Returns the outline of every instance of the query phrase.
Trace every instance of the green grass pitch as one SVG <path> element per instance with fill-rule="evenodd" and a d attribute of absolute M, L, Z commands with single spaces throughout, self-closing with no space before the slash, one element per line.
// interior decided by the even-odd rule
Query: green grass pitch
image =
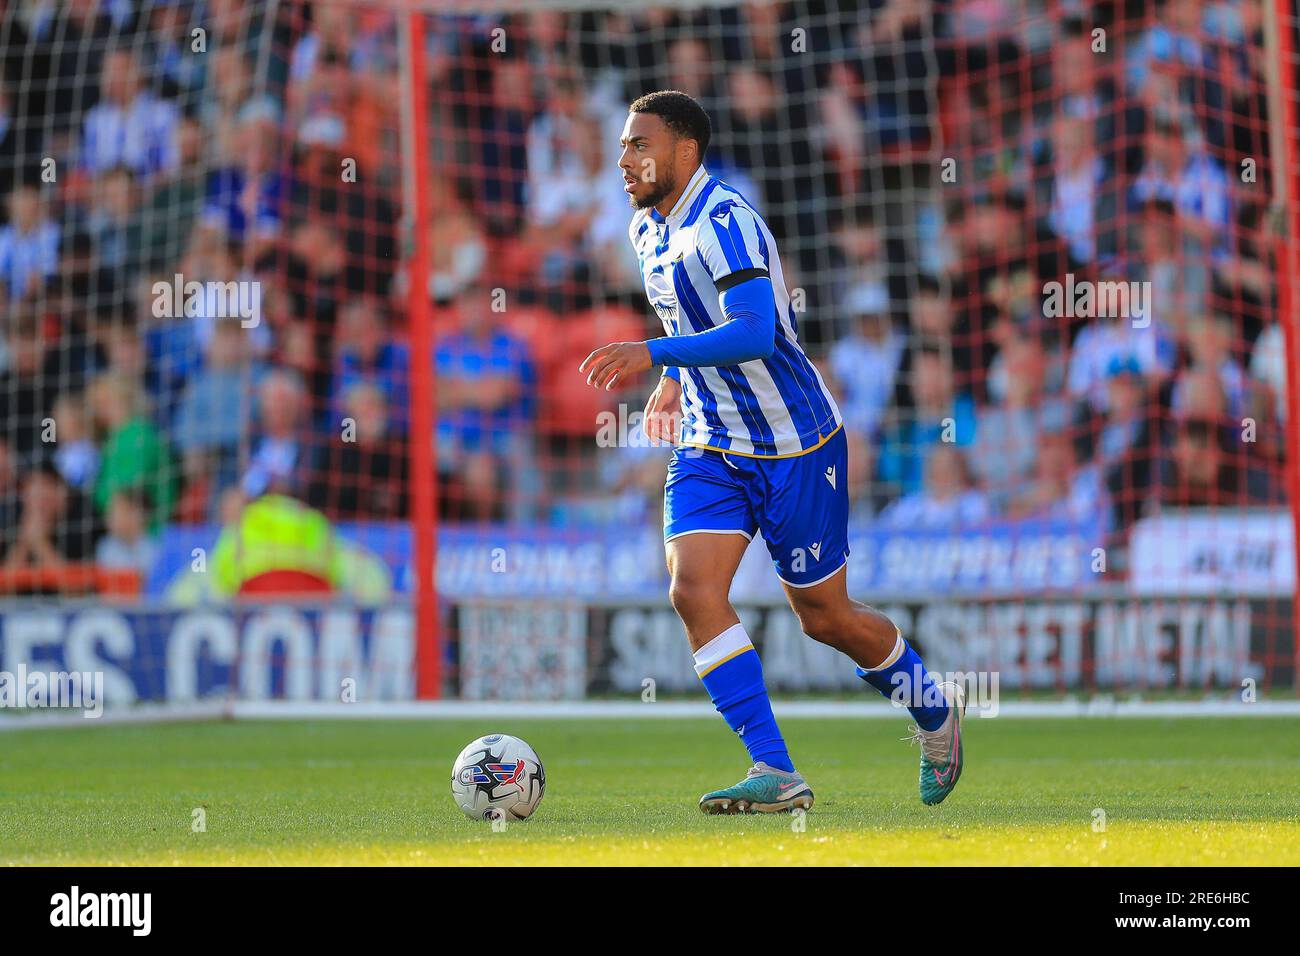
<path fill-rule="evenodd" d="M 719 720 L 344 721 L 207 723 L 16 731 L 0 735 L 0 864 L 298 864 L 311 865 L 440 864 L 677 865 L 835 864 L 1300 865 L 1300 721 L 1293 719 L 968 719 L 965 776 L 946 804 L 928 809 L 916 798 L 917 752 L 902 742 L 903 720 L 789 719 L 782 723 L 796 761 L 815 789 L 818 803 L 802 823 L 788 815 L 705 817 L 695 807 L 700 793 L 741 778 L 746 754 Z M 497 832 L 463 817 L 449 796 L 450 763 L 464 744 L 493 730 L 522 736 L 538 750 L 548 770 L 547 794 L 534 818 Z M 193 831 L 196 807 L 206 813 L 206 831 Z"/>

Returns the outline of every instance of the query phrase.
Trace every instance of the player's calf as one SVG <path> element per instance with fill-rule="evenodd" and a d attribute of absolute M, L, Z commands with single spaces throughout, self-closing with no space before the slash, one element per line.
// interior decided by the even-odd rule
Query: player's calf
<path fill-rule="evenodd" d="M 806 635 L 843 653 L 856 663 L 866 667 L 884 660 L 893 649 L 899 631 L 889 618 L 867 605 L 850 600 L 845 596 L 843 601 L 833 606 L 827 606 L 820 603 L 810 606 L 804 601 L 795 602 L 795 607 L 802 629 Z"/>

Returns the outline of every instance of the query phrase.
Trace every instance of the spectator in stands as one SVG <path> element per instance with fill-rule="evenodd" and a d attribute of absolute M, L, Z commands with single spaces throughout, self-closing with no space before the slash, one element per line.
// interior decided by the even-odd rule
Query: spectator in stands
<path fill-rule="evenodd" d="M 398 122 L 385 116 L 390 105 L 373 106 L 352 104 L 350 115 L 323 112 L 309 118 L 299 127 L 289 207 L 293 221 L 319 219 L 329 222 L 342 238 L 345 254 L 344 281 L 349 292 L 379 295 L 389 290 L 398 252 L 396 232 L 401 216 L 384 185 L 391 135 Z M 365 149 L 359 148 L 358 139 L 366 139 L 371 144 Z"/>
<path fill-rule="evenodd" d="M 382 302 L 359 296 L 345 305 L 340 313 L 333 381 L 333 407 L 336 420 L 344 416 L 344 396 L 355 385 L 366 384 L 379 389 L 389 418 L 384 430 L 398 437 L 406 434 L 409 418 L 409 351 L 404 343 L 397 340 L 387 326 Z"/>
<path fill-rule="evenodd" d="M 987 495 L 972 487 L 964 457 L 955 445 L 940 442 L 930 447 L 924 463 L 924 485 L 919 489 L 904 495 L 887 506 L 880 515 L 879 522 L 882 527 L 897 530 L 956 530 L 977 527 L 990 519 L 992 508 Z"/>
<path fill-rule="evenodd" d="M 1219 313 L 1211 316 L 1200 316 L 1190 323 L 1187 342 L 1190 357 L 1189 370 L 1203 371 L 1217 379 L 1226 401 L 1225 415 L 1238 420 L 1245 414 L 1249 396 L 1248 380 L 1245 370 L 1233 356 L 1234 329 L 1232 319 Z M 1176 415 L 1184 411 L 1184 378 L 1180 378 L 1174 387 L 1171 398 L 1171 407 Z"/>
<path fill-rule="evenodd" d="M 684 31 L 670 42 L 666 54 L 667 80 L 665 88 L 680 90 L 693 96 L 711 117 L 721 115 L 718 106 L 720 98 L 715 86 L 715 57 L 705 40 Z"/>
<path fill-rule="evenodd" d="M 253 362 L 247 331 L 234 318 L 217 322 L 202 365 L 189 380 L 178 409 L 172 433 L 188 485 L 203 488 L 204 512 L 213 513 L 220 493 L 237 482 L 238 446 L 251 411 L 250 393 L 254 395 L 264 370 L 260 364 Z"/>
<path fill-rule="evenodd" d="M 1114 90 L 1109 77 L 1103 75 L 1099 63 L 1100 57 L 1093 50 L 1093 39 L 1081 18 L 1076 15 L 1062 20 L 1052 58 L 1052 79 L 1057 88 L 1061 115 L 1078 118 L 1105 125 L 1097 129 L 1100 143 L 1109 143 L 1114 125 L 1106 120 L 1113 108 Z"/>
<path fill-rule="evenodd" d="M 482 217 L 488 234 L 507 237 L 516 231 L 523 218 L 527 185 L 527 159 L 526 138 L 528 118 L 531 112 L 531 77 L 526 60 L 519 56 L 485 53 L 485 44 L 475 52 L 486 56 L 492 67 L 480 79 L 485 88 L 469 98 L 465 105 L 472 131 L 463 135 L 470 152 L 469 161 L 474 172 L 475 212 Z"/>
<path fill-rule="evenodd" d="M 999 317 L 990 330 L 988 344 L 981 344 L 978 351 L 987 352 L 990 345 L 997 350 L 990 360 L 982 360 L 985 374 L 984 393 L 988 404 L 1004 403 L 1010 389 L 1008 359 L 1018 355 L 1011 343 L 1022 338 L 1030 339 L 1042 348 L 1043 367 L 1041 385 L 1044 395 L 1054 398 L 1065 398 L 1069 349 L 1061 345 L 1059 332 L 1051 322 L 1026 311 L 1021 318 Z"/>
<path fill-rule="evenodd" d="M 178 161 L 176 134 L 179 115 L 174 104 L 156 97 L 142 82 L 138 64 L 131 50 L 116 48 L 105 55 L 101 77 L 100 101 L 86 113 L 81 142 L 81 168 L 94 176 L 116 165 L 126 165 L 142 180 L 148 180 L 160 173 L 173 169 Z"/>
<path fill-rule="evenodd" d="M 121 489 L 141 487 L 149 492 L 154 506 L 149 517 L 149 527 L 156 530 L 170 519 L 177 492 L 175 468 L 164 437 L 144 413 L 144 402 L 137 383 L 118 374 L 107 373 L 94 380 L 90 387 L 90 402 L 97 425 L 104 436 L 101 452 L 101 464 L 94 488 L 94 502 L 100 514 L 104 514 L 114 494 Z"/>
<path fill-rule="evenodd" d="M 449 303 L 475 282 L 488 262 L 488 239 L 482 221 L 460 203 L 449 190 L 443 192 L 435 183 L 431 188 L 435 194 L 429 216 L 429 238 L 430 260 L 428 282 L 429 295 L 437 303 Z M 394 287 L 400 295 L 405 292 L 406 277 L 403 273 Z M 533 268 L 530 246 L 522 251 L 528 259 L 523 265 L 524 270 Z"/>
<path fill-rule="evenodd" d="M 143 576 L 151 570 L 159 554 L 159 545 L 156 536 L 149 531 L 149 517 L 153 512 L 153 504 L 144 488 L 121 488 L 112 494 L 106 517 L 106 534 L 98 542 L 94 558 L 98 565 L 108 569 L 134 571 Z"/>
<path fill-rule="evenodd" d="M 241 479 L 240 488 L 245 498 L 253 499 L 269 492 L 305 499 L 309 482 L 310 448 L 305 440 L 306 434 L 308 393 L 300 376 L 288 370 L 274 369 L 263 377 L 258 390 L 257 433 L 250 462 Z"/>
<path fill-rule="evenodd" d="M 1100 518 L 1104 527 L 1109 520 L 1105 497 L 1098 469 L 1094 467 L 1079 468 L 1074 443 L 1066 432 L 1043 433 L 1039 440 L 1039 450 L 1033 479 L 1009 505 L 1008 516 L 1017 519 L 1056 520 L 1082 522 Z"/>
<path fill-rule="evenodd" d="M 150 65 L 150 71 L 161 94 L 169 100 L 187 100 L 200 94 L 204 89 L 208 65 L 211 61 L 209 55 L 194 55 L 192 29 L 198 25 L 196 5 L 168 0 L 147 5 L 140 31 L 142 38 L 142 61 Z"/>
<path fill-rule="evenodd" d="M 108 371 L 138 382 L 147 378 L 147 357 L 144 343 L 137 324 L 126 307 L 117 313 L 97 322 L 93 333 L 103 358 L 102 364 L 96 364 L 95 371 Z"/>
<path fill-rule="evenodd" d="M 636 252 L 627 238 L 628 202 L 620 180 L 611 184 L 607 175 L 608 139 L 604 134 L 598 120 L 590 118 L 581 143 L 581 155 L 588 192 L 594 196 L 590 201 L 593 211 L 582 243 L 591 263 L 591 283 L 593 290 L 605 290 L 610 293 L 642 292 L 642 279 Z"/>
<path fill-rule="evenodd" d="M 358 380 L 349 385 L 342 394 L 344 417 L 341 427 L 320 450 L 309 493 L 309 502 L 334 519 L 344 521 L 367 519 L 396 520 L 406 515 L 406 465 L 402 442 L 395 439 L 390 427 L 391 416 L 381 389 L 365 381 Z"/>
<path fill-rule="evenodd" d="M 839 387 L 839 403 L 845 422 L 863 435 L 870 436 L 877 432 L 894 391 L 896 375 L 906 347 L 906 336 L 895 328 L 889 312 L 888 294 L 883 285 L 854 287 L 845 305 L 850 315 L 849 333 L 834 342 L 829 353 L 829 367 Z"/>
<path fill-rule="evenodd" d="M 290 120 L 297 133 L 297 141 L 301 146 L 314 142 L 329 142 L 341 153 L 354 159 L 361 174 L 369 178 L 378 176 L 386 132 L 396 128 L 395 103 L 382 98 L 385 87 L 364 82 L 348 70 L 346 54 L 333 48 L 327 48 L 322 52 L 309 81 L 291 86 Z M 335 163 L 334 178 L 338 181 L 339 165 Z"/>
<path fill-rule="evenodd" d="M 566 124 L 575 137 L 568 142 L 570 153 L 558 156 L 556 171 L 529 193 L 528 230 L 524 240 L 537 267 L 540 286 L 548 293 L 553 310 L 560 312 L 586 309 L 592 304 L 589 290 L 594 283 L 613 283 L 615 288 L 628 289 L 632 284 L 627 252 L 632 248 L 627 238 L 628 204 L 620 184 L 604 175 L 609 148 L 596 121 L 585 116 L 576 116 Z M 635 287 L 641 282 L 637 271 Z"/>
<path fill-rule="evenodd" d="M 1249 456 L 1239 440 L 1240 429 L 1222 426 L 1221 420 L 1201 415 L 1192 415 L 1176 421 L 1172 446 L 1161 463 L 1159 497 L 1162 505 L 1176 508 L 1199 507 L 1233 507 L 1281 503 L 1281 490 L 1269 470 L 1259 465 Z"/>
<path fill-rule="evenodd" d="M 1013 495 L 1019 494 L 1032 475 L 1037 462 L 1040 437 L 1044 432 L 1062 432 L 1070 423 L 1070 407 L 1062 397 L 1048 394 L 1046 386 L 1049 358 L 1040 337 L 1035 334 L 1022 332 L 1008 338 L 1001 351 L 1002 367 L 1005 371 L 1005 388 L 994 402 L 981 408 L 976 418 L 976 434 L 968 453 L 968 462 L 975 477 L 999 509 L 1006 509 Z"/>
<path fill-rule="evenodd" d="M 934 276 L 923 274 L 917 278 L 915 292 L 911 294 L 909 304 L 910 334 L 915 340 L 945 343 L 951 350 L 955 380 L 959 387 L 976 396 L 987 390 L 991 363 L 996 360 L 998 343 L 995 324 L 988 332 L 972 324 L 972 309 L 958 309 L 952 297 Z M 998 309 L 996 314 L 1008 321 L 1021 316 L 1027 317 L 1031 314 L 1026 303 L 1021 310 L 1021 303 L 1033 300 L 1032 294 L 1037 288 L 1028 270 L 1022 269 L 1007 277 L 996 277 L 989 283 L 987 312 Z"/>
<path fill-rule="evenodd" d="M 264 96 L 249 100 L 239 111 L 235 136 L 237 154 L 228 163 L 213 171 L 207 181 L 203 222 L 229 236 L 233 242 L 251 241 L 254 245 L 248 258 L 255 259 L 261 250 L 280 237 L 283 221 L 283 204 L 288 190 L 281 169 L 280 107 L 272 100 Z"/>
<path fill-rule="evenodd" d="M 92 560 L 96 541 L 100 533 L 100 524 L 86 497 L 68 487 L 49 458 L 41 458 L 23 477 L 19 511 L 3 560 L 5 567 L 12 569 L 55 569 L 69 562 L 77 563 Z"/>
<path fill-rule="evenodd" d="M 889 311 L 888 275 L 880 232 L 871 221 L 867 210 L 856 210 L 834 229 L 832 250 L 834 275 L 833 292 L 836 301 L 846 303 L 850 309 L 861 310 L 866 303 L 875 311 Z M 879 304 L 882 294 L 885 301 Z"/>
<path fill-rule="evenodd" d="M 328 414 L 328 381 L 331 369 L 322 356 L 322 342 L 323 338 L 312 319 L 294 319 L 279 330 L 275 350 L 272 355 L 272 364 L 279 368 L 296 376 L 303 386 L 307 421 L 315 426 L 318 411 Z M 326 420 L 320 423 L 332 428 L 334 423 Z"/>
<path fill-rule="evenodd" d="M 1194 257 L 1212 251 L 1219 257 L 1229 252 L 1228 238 L 1232 217 L 1229 181 L 1221 166 L 1212 159 L 1201 143 L 1199 134 L 1171 117 L 1161 115 L 1156 118 L 1154 129 L 1147 143 L 1147 157 L 1132 188 L 1132 202 L 1139 207 L 1152 199 L 1162 199 L 1173 204 L 1178 213 L 1189 251 Z"/>
<path fill-rule="evenodd" d="M 1179 214 L 1170 200 L 1155 199 L 1145 203 L 1140 212 L 1137 241 L 1139 253 L 1134 272 L 1135 280 L 1151 282 L 1151 315 L 1177 338 L 1185 336 L 1189 319 L 1205 310 L 1211 271 L 1203 257 L 1188 255 L 1181 240 Z"/>
<path fill-rule="evenodd" d="M 544 106 L 529 125 L 527 133 L 528 201 L 531 207 L 542 201 L 554 177 L 581 172 L 579 131 L 589 135 L 590 127 L 584 127 L 582 94 L 575 76 L 569 71 L 552 79 L 548 87 Z"/>
<path fill-rule="evenodd" d="M 923 343 L 914 351 L 908 388 L 910 401 L 895 404 L 885 422 L 878 455 L 878 477 L 887 487 L 903 494 L 910 494 L 922 490 L 925 458 L 930 448 L 942 441 L 964 447 L 973 440 L 975 431 L 974 405 L 969 396 L 956 394 L 951 359 L 941 344 Z"/>
<path fill-rule="evenodd" d="M 1048 223 L 1054 234 L 1064 241 L 1069 252 L 1071 268 L 1082 268 L 1096 259 L 1098 252 L 1098 229 L 1109 223 L 1113 229 L 1116 212 L 1115 195 L 1106 187 L 1113 174 L 1095 147 L 1092 121 L 1081 117 L 1061 116 L 1053 123 L 1052 162 Z M 1114 255 L 1114 241 L 1107 244 L 1109 254 Z"/>
<path fill-rule="evenodd" d="M 4 351 L 8 362 L 0 372 L 0 431 L 12 445 L 13 450 L 22 462 L 30 461 L 41 446 L 42 420 L 45 416 L 55 383 L 48 380 L 44 373 L 46 354 L 38 310 L 24 304 L 16 310 L 0 328 L 4 334 Z"/>
<path fill-rule="evenodd" d="M 735 63 L 728 72 L 727 114 L 725 120 L 729 133 L 726 150 L 720 150 L 730 165 L 745 171 L 759 186 L 759 195 L 748 198 L 758 204 L 773 233 L 785 247 L 801 250 L 817 229 L 808 209 L 801 208 L 801 201 L 813 197 L 813 171 L 817 165 L 811 138 L 799 126 L 801 119 L 781 98 L 773 75 L 749 65 Z M 790 268 L 802 261 L 802 256 L 791 253 L 785 267 Z"/>
<path fill-rule="evenodd" d="M 445 506 L 452 516 L 482 520 L 503 516 L 503 497 L 511 486 L 510 469 L 529 467 L 525 464 L 535 403 L 536 371 L 525 342 L 502 328 L 492 308 L 492 291 L 485 286 L 477 286 L 461 296 L 458 305 L 458 330 L 438 341 L 435 350 L 438 464 L 447 477 Z"/>
<path fill-rule="evenodd" d="M 1153 485 L 1160 424 L 1149 386 L 1137 361 L 1131 356 L 1118 355 L 1112 359 L 1106 373 L 1106 401 L 1104 411 L 1099 412 L 1086 402 L 1080 403 L 1080 438 L 1075 448 L 1087 448 L 1085 455 L 1104 481 L 1114 509 L 1113 527 L 1126 530 L 1137 519 Z"/>
<path fill-rule="evenodd" d="M 265 324 L 275 332 L 270 361 L 298 373 L 301 378 L 310 401 L 309 413 L 314 421 L 328 411 L 338 313 L 349 294 L 347 283 L 348 254 L 343 238 L 331 220 L 314 216 L 296 225 L 290 238 L 289 257 L 284 266 L 284 290 L 289 293 L 289 300 L 277 307 L 291 306 L 292 311 L 287 319 Z"/>
<path fill-rule="evenodd" d="M 19 185 L 9 196 L 9 221 L 0 230 L 0 283 L 11 304 L 22 298 L 36 296 L 43 292 L 47 283 L 54 278 L 59 269 L 60 226 L 46 213 L 38 184 L 27 182 Z"/>
<path fill-rule="evenodd" d="M 201 98 L 197 116 L 208 144 L 209 154 L 215 165 L 226 167 L 239 164 L 243 144 L 239 134 L 244 107 L 253 99 L 253 76 L 251 66 L 236 44 L 221 45 L 201 59 L 211 62 L 211 70 L 206 78 L 208 95 Z"/>
<path fill-rule="evenodd" d="M 182 265 L 182 273 L 186 282 L 197 281 L 203 286 L 197 295 L 186 292 L 185 311 L 186 321 L 192 326 L 192 337 L 200 358 L 208 349 L 216 326 L 232 317 L 243 323 L 253 354 L 261 358 L 272 348 L 272 331 L 261 319 L 261 290 L 255 276 L 242 263 L 243 246 L 228 234 L 216 228 L 202 231 L 203 241 L 193 246 Z"/>
<path fill-rule="evenodd" d="M 1280 322 L 1275 321 L 1266 328 L 1256 341 L 1250 362 L 1250 372 L 1252 377 L 1266 386 L 1272 399 L 1277 420 L 1283 423 L 1288 419 L 1288 400 L 1285 343 L 1285 336 Z"/>
<path fill-rule="evenodd" d="M 1113 361 L 1133 358 L 1143 375 L 1158 380 L 1170 373 L 1174 362 L 1174 343 L 1160 323 L 1146 316 L 1136 321 L 1133 317 L 1109 316 L 1095 319 L 1081 330 L 1074 342 L 1068 370 L 1068 389 L 1073 396 L 1087 399 L 1097 411 L 1105 411 L 1107 399 L 1106 382 Z"/>
<path fill-rule="evenodd" d="M 1174 388 L 1181 396 L 1178 417 L 1184 419 L 1198 418 L 1213 421 L 1222 424 L 1228 421 L 1227 408 L 1227 398 L 1218 375 L 1213 370 L 1189 367 L 1179 372 L 1174 382 Z"/>
<path fill-rule="evenodd" d="M 1151 26 L 1129 44 L 1125 71 L 1130 90 L 1161 109 L 1182 108 L 1193 112 L 1205 122 L 1208 142 L 1216 149 L 1222 148 L 1226 139 L 1224 81 L 1246 67 L 1235 50 L 1231 52 L 1221 38 L 1215 37 L 1213 27 L 1218 17 L 1206 17 L 1206 12 L 1218 8 L 1221 17 L 1227 4 L 1208 4 L 1200 0 L 1169 0 L 1158 4 L 1151 16 Z"/>
<path fill-rule="evenodd" d="M 118 276 L 116 285 L 123 285 L 127 271 L 133 267 L 137 251 L 131 247 L 131 222 L 136 203 L 134 175 L 128 166 L 119 164 L 100 172 L 95 187 L 94 202 L 86 219 L 86 229 L 94 244 L 98 269 Z"/>
<path fill-rule="evenodd" d="M 669 453 L 666 448 L 637 440 L 630 440 L 621 446 L 602 450 L 598 456 L 596 468 L 599 492 L 595 495 L 581 493 L 565 497 L 552 511 L 551 520 L 560 524 L 582 524 L 587 522 L 634 527 L 656 526 L 662 523 L 663 483 Z"/>
<path fill-rule="evenodd" d="M 26 165 L 26 158 L 20 159 L 20 133 L 14 111 L 13 99 L 5 88 L 4 84 L 0 81 L 0 196 L 9 196 L 21 168 Z"/>
<path fill-rule="evenodd" d="M 161 421 L 171 422 L 190 376 L 201 366 L 222 308 L 220 298 L 229 301 L 224 284 L 230 282 L 251 282 L 251 277 L 241 271 L 238 258 L 241 247 L 219 228 L 199 223 L 195 227 L 184 257 L 174 268 L 185 283 L 196 282 L 203 284 L 197 295 L 183 289 L 179 302 L 173 301 L 171 276 L 166 276 L 161 280 L 161 294 L 150 283 L 145 301 L 152 316 L 147 322 L 143 334 L 148 363 L 147 386 Z M 262 355 L 270 350 L 272 333 L 269 323 L 259 322 L 248 330 L 255 355 Z M 249 302 L 254 294 L 251 284 L 236 290 Z"/>
<path fill-rule="evenodd" d="M 134 252 L 140 267 L 155 277 L 169 275 L 186 244 L 205 202 L 206 150 L 203 129 L 193 117 L 182 117 L 177 124 L 177 165 L 156 177 L 142 202 L 137 206 L 131 221 L 128 248 Z"/>
<path fill-rule="evenodd" d="M 1210 262 L 1212 279 L 1207 282 L 1212 288 L 1217 307 L 1232 313 L 1241 341 L 1250 342 L 1258 338 L 1270 316 L 1276 278 L 1271 247 L 1274 240 L 1269 234 L 1268 213 L 1257 193 L 1253 201 L 1240 203 L 1232 232 L 1233 248 L 1229 253 Z"/>
<path fill-rule="evenodd" d="M 859 74 L 847 63 L 836 63 L 831 66 L 827 84 L 817 95 L 817 121 L 810 132 L 820 146 L 825 162 L 832 167 L 836 194 L 847 196 L 859 195 L 866 191 L 865 156 L 861 144 L 866 142 L 864 87 Z"/>
<path fill-rule="evenodd" d="M 34 77 L 42 75 L 41 60 L 48 64 L 48 84 L 45 90 L 33 90 L 31 108 L 42 115 L 51 132 L 61 137 L 68 127 L 80 122 L 87 98 L 87 86 L 94 87 L 101 76 L 106 45 L 117 29 L 127 24 L 112 15 L 107 5 L 95 0 L 72 0 L 44 8 L 45 15 L 32 22 L 31 44 L 28 48 L 33 56 L 25 64 L 21 76 Z M 22 18 L 14 17 L 9 19 L 17 26 Z M 15 51 L 23 48 L 15 44 L 10 50 Z"/>
<path fill-rule="evenodd" d="M 289 75 L 291 83 L 304 93 L 310 94 L 310 84 L 326 55 L 333 55 L 349 66 L 352 58 L 350 51 L 356 37 L 357 13 L 346 5 L 319 4 L 312 7 L 310 27 L 303 32 L 294 45 L 290 61 Z"/>
<path fill-rule="evenodd" d="M 875 516 L 879 502 L 874 494 L 876 469 L 875 464 L 875 438 L 852 428 L 845 428 L 848 469 L 848 492 L 851 519 L 867 521 Z"/>
<path fill-rule="evenodd" d="M 53 461 L 63 480 L 71 489 L 88 494 L 93 490 L 99 469 L 100 453 L 94 439 L 93 427 L 86 406 L 86 396 L 81 393 L 65 392 L 54 400 L 51 416 L 55 430 Z"/>
<path fill-rule="evenodd" d="M 0 439 L 0 562 L 4 559 L 18 526 L 21 506 L 21 485 L 18 464 L 15 453 L 6 441 Z"/>

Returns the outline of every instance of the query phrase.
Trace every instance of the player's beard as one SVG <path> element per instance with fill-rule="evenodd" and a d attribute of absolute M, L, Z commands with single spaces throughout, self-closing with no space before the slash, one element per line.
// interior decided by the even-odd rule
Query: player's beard
<path fill-rule="evenodd" d="M 655 182 L 652 189 L 644 197 L 638 198 L 634 195 L 629 195 L 630 204 L 635 209 L 641 210 L 656 206 L 672 193 L 676 186 L 675 176 L 669 175 Z"/>

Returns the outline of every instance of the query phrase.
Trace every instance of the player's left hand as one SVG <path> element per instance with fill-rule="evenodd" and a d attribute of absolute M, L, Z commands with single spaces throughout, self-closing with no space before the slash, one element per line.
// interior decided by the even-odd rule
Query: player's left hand
<path fill-rule="evenodd" d="M 646 342 L 623 342 L 610 344 L 594 350 L 581 364 L 580 371 L 587 373 L 587 384 L 608 390 L 625 377 L 651 368 L 653 363 Z"/>

